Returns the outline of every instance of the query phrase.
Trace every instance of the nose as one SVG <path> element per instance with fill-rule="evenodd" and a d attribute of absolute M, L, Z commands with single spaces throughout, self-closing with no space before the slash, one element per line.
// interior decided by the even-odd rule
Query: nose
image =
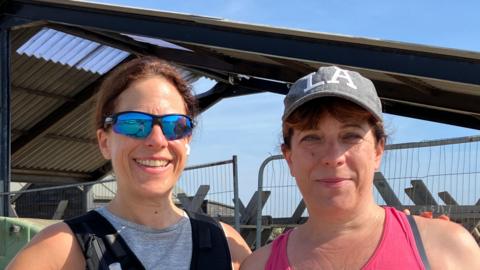
<path fill-rule="evenodd" d="M 324 150 L 319 153 L 321 162 L 324 166 L 335 167 L 342 166 L 345 162 L 345 153 L 344 149 L 342 149 L 338 143 L 332 142 L 330 142 L 325 145 Z"/>
<path fill-rule="evenodd" d="M 147 138 L 145 140 L 145 144 L 149 147 L 165 147 L 168 145 L 168 141 L 159 125 L 153 125 L 151 132 Z"/>

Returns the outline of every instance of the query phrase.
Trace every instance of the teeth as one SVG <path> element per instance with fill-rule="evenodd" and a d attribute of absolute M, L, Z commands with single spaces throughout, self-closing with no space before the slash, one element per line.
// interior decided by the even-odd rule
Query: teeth
<path fill-rule="evenodd" d="M 136 160 L 136 162 L 142 165 L 150 167 L 164 167 L 168 165 L 169 161 L 165 160 Z"/>

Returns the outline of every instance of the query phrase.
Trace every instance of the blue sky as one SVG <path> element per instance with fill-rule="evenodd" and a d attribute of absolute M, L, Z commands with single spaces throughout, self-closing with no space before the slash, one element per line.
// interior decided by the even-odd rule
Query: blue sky
<path fill-rule="evenodd" d="M 478 12 L 480 8 L 480 1 L 456 1 L 434 0 L 416 1 L 412 0 L 394 1 L 369 0 L 357 1 L 311 0 L 307 1 L 274 1 L 270 0 L 222 1 L 164 1 L 102 0 L 98 2 L 215 17 L 241 22 L 368 38 L 420 44 L 480 52 L 480 18 Z M 272 94 L 259 94 L 223 100 L 202 114 L 199 119 L 199 126 L 194 135 L 189 163 L 191 165 L 228 159 L 237 154 L 239 163 L 240 195 L 243 201 L 248 200 L 256 188 L 259 167 L 263 160 L 272 154 L 278 154 L 280 141 L 280 123 L 283 96 Z M 390 142 L 396 143 L 475 135 L 479 135 L 480 131 L 390 115 L 385 115 L 387 130 L 390 135 Z M 195 91 L 200 92 L 207 90 L 214 82 L 203 80 L 195 84 Z"/>

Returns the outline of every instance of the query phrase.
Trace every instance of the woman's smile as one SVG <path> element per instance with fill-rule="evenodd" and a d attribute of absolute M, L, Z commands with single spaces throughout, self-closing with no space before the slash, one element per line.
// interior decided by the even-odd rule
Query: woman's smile
<path fill-rule="evenodd" d="M 315 179 L 314 182 L 318 183 L 325 187 L 330 188 L 337 188 L 342 187 L 346 184 L 351 180 L 350 178 L 338 177 L 326 177 L 328 178 L 323 178 Z"/>
<path fill-rule="evenodd" d="M 150 167 L 155 167 L 153 168 L 160 167 L 165 167 L 170 164 L 170 161 L 166 160 L 162 160 L 146 159 L 135 159 L 135 161 L 139 164 L 143 166 Z"/>

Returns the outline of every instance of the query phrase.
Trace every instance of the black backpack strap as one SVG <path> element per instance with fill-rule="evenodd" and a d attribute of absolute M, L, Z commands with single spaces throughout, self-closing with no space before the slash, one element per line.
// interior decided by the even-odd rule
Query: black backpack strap
<path fill-rule="evenodd" d="M 416 246 L 425 268 L 425 270 L 429 270 L 431 269 L 423 244 L 418 228 L 418 227 L 414 219 L 413 215 L 407 215 L 407 218 L 410 224 L 416 244 Z"/>
<path fill-rule="evenodd" d="M 193 249 L 192 251 L 191 270 L 202 270 L 206 269 L 217 270 L 232 270 L 232 262 L 227 240 L 226 236 L 220 223 L 211 217 L 201 214 L 186 211 L 189 217 L 192 229 L 192 245 Z"/>
<path fill-rule="evenodd" d="M 119 263 L 122 269 L 143 270 L 145 269 L 137 257 L 131 250 L 128 245 L 112 225 L 100 214 L 96 211 L 91 211 L 78 217 L 64 221 L 70 228 L 75 235 L 86 259 L 87 269 L 104 269 L 108 270 L 112 264 Z"/>

